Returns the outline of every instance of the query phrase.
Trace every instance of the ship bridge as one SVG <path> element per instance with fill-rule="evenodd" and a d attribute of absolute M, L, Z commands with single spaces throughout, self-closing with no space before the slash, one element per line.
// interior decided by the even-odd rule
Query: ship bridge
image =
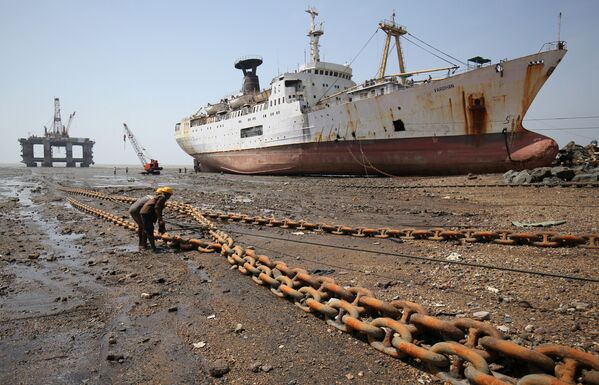
<path fill-rule="evenodd" d="M 311 107 L 317 104 L 324 98 L 334 95 L 340 95 L 339 100 L 343 97 L 339 94 L 357 85 L 351 80 L 352 69 L 348 66 L 333 63 L 321 62 L 314 62 L 301 66 L 297 72 L 283 74 L 274 78 L 271 83 L 271 88 L 272 92 L 270 96 L 269 106 L 275 106 L 282 102 L 290 102 L 299 101 L 307 107 Z"/>
<path fill-rule="evenodd" d="M 348 65 L 342 65 L 334 63 L 324 62 L 314 62 L 301 65 L 298 72 L 312 73 L 313 74 L 339 77 L 344 79 L 351 80 L 352 74 L 352 68 Z"/>

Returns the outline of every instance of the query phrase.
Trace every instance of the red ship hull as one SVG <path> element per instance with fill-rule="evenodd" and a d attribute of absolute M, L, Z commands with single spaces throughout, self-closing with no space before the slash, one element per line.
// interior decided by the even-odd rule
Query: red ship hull
<path fill-rule="evenodd" d="M 556 141 L 542 135 L 522 129 L 514 134 L 495 134 L 430 137 L 384 140 L 342 141 L 289 145 L 245 150 L 197 154 L 193 155 L 199 162 L 201 171 L 246 174 L 292 175 L 313 174 L 356 175 L 377 174 L 390 176 L 401 175 L 439 175 L 504 172 L 511 169 L 520 169 L 540 167 L 549 165 L 557 154 L 558 148 Z"/>

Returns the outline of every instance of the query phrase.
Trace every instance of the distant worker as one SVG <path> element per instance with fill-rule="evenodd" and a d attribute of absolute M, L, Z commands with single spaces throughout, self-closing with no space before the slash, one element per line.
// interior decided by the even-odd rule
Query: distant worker
<path fill-rule="evenodd" d="M 115 166 L 113 170 L 113 175 L 116 175 L 117 168 Z"/>
<path fill-rule="evenodd" d="M 154 238 L 154 223 L 158 220 L 158 231 L 162 233 L 166 232 L 165 223 L 163 219 L 162 213 L 167 200 L 172 196 L 174 190 L 170 187 L 163 187 L 156 190 L 158 194 L 144 203 L 139 212 L 141 216 L 144 231 L 147 239 L 153 251 L 157 251 Z"/>
<path fill-rule="evenodd" d="M 187 172 L 187 168 L 184 168 L 184 172 L 186 175 Z"/>
<path fill-rule="evenodd" d="M 128 167 L 125 168 L 126 175 L 128 175 Z"/>

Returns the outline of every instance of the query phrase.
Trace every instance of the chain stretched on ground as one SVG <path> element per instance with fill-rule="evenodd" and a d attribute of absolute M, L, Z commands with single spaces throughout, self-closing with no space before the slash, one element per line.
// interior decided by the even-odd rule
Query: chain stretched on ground
<path fill-rule="evenodd" d="M 599 377 L 599 356 L 563 345 L 547 344 L 531 349 L 508 340 L 491 324 L 467 318 L 442 319 L 428 314 L 427 310 L 420 304 L 404 300 L 388 302 L 378 299 L 371 290 L 361 287 L 342 287 L 329 277 L 315 277 L 303 269 L 290 267 L 282 261 L 277 261 L 236 244 L 232 237 L 220 230 L 196 208 L 189 204 L 171 202 L 171 208 L 192 218 L 207 230 L 214 243 L 193 239 L 184 239 L 176 235 L 156 234 L 158 238 L 173 246 L 189 250 L 194 249 L 204 252 L 219 251 L 236 270 L 251 277 L 254 282 L 267 288 L 278 297 L 292 301 L 302 310 L 322 317 L 329 325 L 366 341 L 375 349 L 396 358 L 419 360 L 437 377 L 451 384 L 489 384 L 500 385 L 551 384 L 564 385 L 579 382 L 585 384 L 596 384 Z M 135 224 L 120 217 L 68 198 L 73 207 L 107 220 L 133 231 L 137 228 Z M 492 371 L 489 366 L 491 362 L 502 371 Z"/>
<path fill-rule="evenodd" d="M 271 217 L 253 216 L 245 214 L 217 212 L 198 212 L 205 217 L 223 221 L 243 223 L 258 226 L 277 227 L 285 229 L 304 230 L 357 237 L 393 238 L 404 240 L 411 240 L 452 241 L 464 244 L 471 243 L 491 243 L 510 246 L 525 245 L 539 247 L 579 247 L 599 250 L 599 233 L 575 234 L 564 234 L 546 231 L 540 232 L 531 231 L 523 232 L 508 230 L 487 230 L 467 228 L 454 230 L 445 228 L 417 229 L 409 227 L 403 228 L 380 228 L 354 227 L 336 224 L 314 223 L 303 220 L 294 220 Z M 65 192 L 101 199 L 132 203 L 136 199 L 128 196 L 108 195 L 92 190 L 83 189 L 63 188 Z M 182 203 L 175 201 L 168 201 L 167 207 L 179 207 Z"/>
<path fill-rule="evenodd" d="M 420 184 L 404 185 L 346 185 L 342 184 L 333 186 L 337 188 L 370 189 L 414 189 L 425 188 L 429 189 L 444 188 L 489 188 L 508 187 L 512 188 L 523 187 L 535 187 L 539 188 L 546 187 L 576 187 L 581 188 L 586 187 L 595 188 L 599 187 L 599 182 L 595 181 L 582 181 L 580 182 L 545 183 L 539 182 L 524 184 L 492 183 L 464 184 L 425 185 Z"/>

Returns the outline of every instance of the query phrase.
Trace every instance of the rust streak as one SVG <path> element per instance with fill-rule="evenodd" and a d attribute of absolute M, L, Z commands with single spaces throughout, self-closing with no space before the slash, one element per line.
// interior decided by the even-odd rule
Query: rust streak
<path fill-rule="evenodd" d="M 543 71 L 544 65 L 529 65 L 526 70 L 524 81 L 523 90 L 523 95 L 521 105 L 521 116 L 525 115 L 529 107 L 540 88 L 548 76 L 549 75 L 545 75 L 544 79 L 541 75 Z"/>
<path fill-rule="evenodd" d="M 464 131 L 466 135 L 474 135 L 478 137 L 488 131 L 488 115 L 485 104 L 485 99 L 483 95 L 479 95 L 469 94 L 467 100 L 464 92 L 462 92 L 462 105 L 464 117 Z"/>
<path fill-rule="evenodd" d="M 462 91 L 462 107 L 464 119 L 464 130 L 465 134 L 469 134 L 469 121 L 467 111 L 465 95 L 464 91 Z"/>
<path fill-rule="evenodd" d="M 469 95 L 468 100 L 468 108 L 470 120 L 469 121 L 469 130 L 467 133 L 470 135 L 480 135 L 486 133 L 488 124 L 487 120 L 488 116 L 487 111 L 485 105 L 485 101 L 484 96 L 476 97 L 472 95 Z"/>
<path fill-rule="evenodd" d="M 356 130 L 356 125 L 352 116 L 350 105 L 349 103 L 345 105 L 345 108 L 347 112 L 348 118 L 347 129 L 351 132 L 355 132 Z"/>

